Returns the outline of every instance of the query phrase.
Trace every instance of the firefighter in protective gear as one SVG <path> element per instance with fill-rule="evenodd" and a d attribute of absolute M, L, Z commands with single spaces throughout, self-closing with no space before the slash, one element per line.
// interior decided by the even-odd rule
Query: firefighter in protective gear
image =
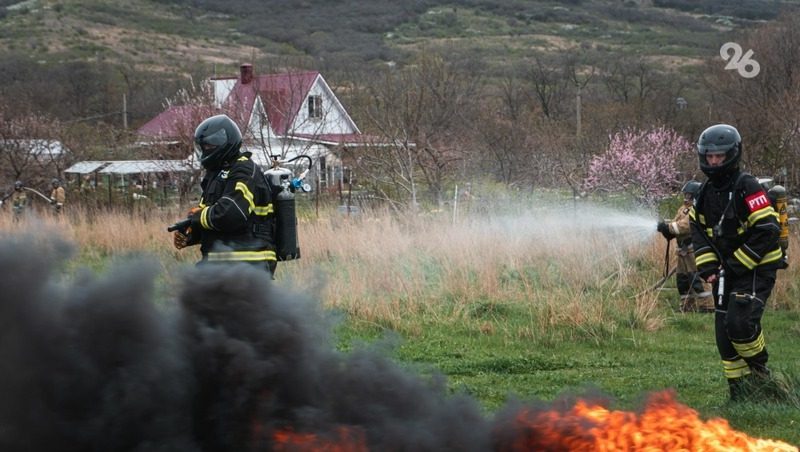
<path fill-rule="evenodd" d="M 714 285 L 716 342 L 730 390 L 731 400 L 742 399 L 752 382 L 768 382 L 770 372 L 767 366 L 768 354 L 761 322 L 766 302 L 774 286 L 777 270 L 782 258 L 782 251 L 778 241 L 780 232 L 779 219 L 766 193 L 755 177 L 739 170 L 739 162 L 742 152 L 742 141 L 738 131 L 730 125 L 721 124 L 708 127 L 701 135 L 697 144 L 699 166 L 708 178 L 696 198 L 690 216 L 697 269 L 701 277 Z"/>
<path fill-rule="evenodd" d="M 710 284 L 706 283 L 697 273 L 694 251 L 692 244 L 691 231 L 689 220 L 689 213 L 695 197 L 702 184 L 697 181 L 689 181 L 683 186 L 682 191 L 684 199 L 675 216 L 671 221 L 667 220 L 662 221 L 658 224 L 657 228 L 667 240 L 676 239 L 677 247 L 676 285 L 680 298 L 680 312 L 714 312 L 714 304 Z"/>
<path fill-rule="evenodd" d="M 55 178 L 51 180 L 52 189 L 50 197 L 52 206 L 55 213 L 61 213 L 65 202 L 65 191 L 58 179 Z"/>
<path fill-rule="evenodd" d="M 11 199 L 12 207 L 14 213 L 14 217 L 17 218 L 21 217 L 24 213 L 28 205 L 29 201 L 22 182 L 18 180 L 15 183 L 14 187 L 14 191 L 11 195 Z"/>
<path fill-rule="evenodd" d="M 190 227 L 184 231 L 175 231 L 173 243 L 178 249 L 199 243 L 202 256 L 201 263 L 249 263 L 274 273 L 276 266 L 276 258 L 274 238 L 275 230 L 271 190 L 259 166 L 250 159 L 252 153 L 240 151 L 242 136 L 238 127 L 227 115 L 218 115 L 205 119 L 196 129 L 194 137 L 195 151 L 200 162 L 206 171 L 201 183 L 202 193 L 200 204 L 189 213 Z"/>

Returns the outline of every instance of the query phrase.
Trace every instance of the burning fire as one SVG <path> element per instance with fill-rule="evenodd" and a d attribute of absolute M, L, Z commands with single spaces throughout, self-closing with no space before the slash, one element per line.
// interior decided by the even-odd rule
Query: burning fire
<path fill-rule="evenodd" d="M 272 450 L 280 452 L 289 451 L 341 452 L 367 452 L 366 440 L 363 431 L 341 426 L 337 429 L 333 439 L 329 438 L 325 438 L 311 433 L 299 433 L 295 432 L 291 429 L 287 429 L 276 432 L 273 437 L 273 446 Z"/>
<path fill-rule="evenodd" d="M 612 411 L 602 406 L 581 400 L 566 412 L 551 410 L 535 412 L 526 408 L 519 412 L 511 425 L 497 425 L 493 450 L 516 452 L 539 451 L 598 451 L 602 452 L 625 451 L 798 451 L 798 447 L 779 441 L 753 438 L 731 428 L 726 420 L 718 418 L 703 422 L 696 411 L 675 401 L 671 391 L 663 391 L 650 396 L 644 412 L 640 414 L 623 411 Z M 340 426 L 330 435 L 325 436 L 308 433 L 299 433 L 289 429 L 280 430 L 273 435 L 273 451 L 364 452 L 369 450 L 364 430 Z"/>
<path fill-rule="evenodd" d="M 516 418 L 516 433 L 508 445 L 501 446 L 499 450 L 520 451 L 658 451 L 662 450 L 679 451 L 798 451 L 798 448 L 780 441 L 757 439 L 732 429 L 726 420 L 718 418 L 703 422 L 696 411 L 675 401 L 672 392 L 666 391 L 651 395 L 644 412 L 640 414 L 622 411 L 611 411 L 601 406 L 580 401 L 568 412 L 544 411 L 535 413 L 527 410 L 520 412 Z"/>

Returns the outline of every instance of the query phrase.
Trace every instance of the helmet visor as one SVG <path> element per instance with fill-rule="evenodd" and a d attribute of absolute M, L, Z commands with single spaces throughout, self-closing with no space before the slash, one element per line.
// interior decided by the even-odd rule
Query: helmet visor
<path fill-rule="evenodd" d="M 726 154 L 733 146 L 730 144 L 705 144 L 697 146 L 699 155 L 717 155 Z"/>
<path fill-rule="evenodd" d="M 211 134 L 206 136 L 202 136 L 195 140 L 195 151 L 198 157 L 207 156 L 213 154 L 218 149 L 227 143 L 227 134 L 225 129 L 222 128 Z"/>

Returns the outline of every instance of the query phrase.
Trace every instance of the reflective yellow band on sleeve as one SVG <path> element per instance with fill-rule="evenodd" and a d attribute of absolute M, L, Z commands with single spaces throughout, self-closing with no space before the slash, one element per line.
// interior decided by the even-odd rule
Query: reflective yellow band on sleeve
<path fill-rule="evenodd" d="M 696 255 L 695 262 L 698 267 L 705 264 L 710 263 L 718 262 L 718 259 L 714 253 L 708 252 L 710 253 L 705 253 Z"/>
<path fill-rule="evenodd" d="M 200 217 L 200 221 L 202 228 L 207 229 L 213 229 L 208 219 L 208 215 L 210 208 L 211 207 L 204 207 L 201 212 Z"/>
<path fill-rule="evenodd" d="M 779 216 L 772 207 L 768 207 L 757 211 L 748 216 L 747 220 L 747 224 L 752 227 L 755 223 L 762 219 L 770 216 L 775 217 L 779 222 Z"/>
<path fill-rule="evenodd" d="M 773 262 L 777 261 L 781 259 L 783 255 L 782 249 L 779 247 L 774 250 L 766 254 L 759 264 L 764 264 Z"/>
<path fill-rule="evenodd" d="M 752 259 L 740 248 L 734 251 L 734 257 L 743 265 L 748 269 L 751 270 L 758 264 Z"/>

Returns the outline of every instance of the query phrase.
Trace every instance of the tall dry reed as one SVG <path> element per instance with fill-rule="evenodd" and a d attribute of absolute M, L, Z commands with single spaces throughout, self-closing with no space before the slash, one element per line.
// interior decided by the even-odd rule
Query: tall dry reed
<path fill-rule="evenodd" d="M 332 215 L 322 219 L 300 221 L 299 230 L 302 259 L 278 263 L 277 283 L 310 290 L 321 286 L 320 298 L 328 307 L 348 312 L 355 319 L 413 332 L 415 321 L 459 322 L 485 332 L 498 329 L 508 308 L 526 321 L 513 334 L 531 338 L 549 334 L 574 335 L 598 340 L 628 328 L 651 330 L 661 327 L 669 313 L 664 300 L 677 299 L 672 278 L 661 292 L 649 289 L 663 276 L 666 242 L 655 231 L 655 221 L 640 217 L 620 218 L 621 223 L 608 221 L 608 212 L 598 211 L 579 218 L 554 210 L 521 210 L 512 216 L 462 218 L 454 224 L 450 215 L 398 218 L 387 215 L 363 215 L 351 218 Z M 176 251 L 165 227 L 178 219 L 178 214 L 129 211 L 109 212 L 72 209 L 61 215 L 39 210 L 16 221 L 10 211 L 0 214 L 0 229 L 5 233 L 36 233 L 59 236 L 76 245 L 79 263 L 100 267 L 109 259 L 133 253 L 154 255 L 162 268 L 165 285 L 174 284 L 177 272 L 199 258 L 197 247 Z M 798 259 L 790 252 L 790 268 L 780 273 L 770 306 L 782 309 L 798 309 Z M 489 324 L 479 313 L 501 312 L 495 324 Z M 790 250 L 798 247 L 795 231 L 790 239 Z M 626 222 L 639 225 L 627 230 Z"/>

